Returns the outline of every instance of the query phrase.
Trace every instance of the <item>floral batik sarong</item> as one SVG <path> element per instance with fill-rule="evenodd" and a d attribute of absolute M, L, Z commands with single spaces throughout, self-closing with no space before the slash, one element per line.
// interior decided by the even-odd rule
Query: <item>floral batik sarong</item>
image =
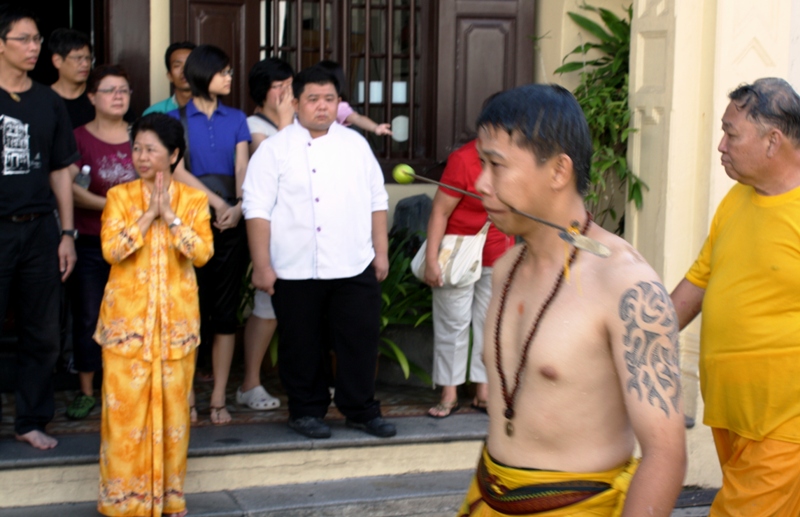
<path fill-rule="evenodd" d="M 627 491 L 638 464 L 638 459 L 632 459 L 624 465 L 606 472 L 590 473 L 573 473 L 508 467 L 493 461 L 485 447 L 465 500 L 459 513 L 459 517 L 539 516 L 545 517 L 617 517 L 621 515 Z"/>
<path fill-rule="evenodd" d="M 163 514 L 180 512 L 187 508 L 183 491 L 190 431 L 189 400 L 195 366 L 195 351 L 179 360 L 162 360 L 159 354 L 154 354 L 152 362 L 121 356 L 108 349 L 103 349 L 102 423 L 101 427 L 100 482 L 98 512 L 108 516 L 146 516 L 159 517 Z"/>

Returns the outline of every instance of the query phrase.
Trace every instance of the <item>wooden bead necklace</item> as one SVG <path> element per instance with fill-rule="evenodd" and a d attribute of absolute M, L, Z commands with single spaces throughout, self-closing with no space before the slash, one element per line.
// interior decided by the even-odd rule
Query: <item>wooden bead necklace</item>
<path fill-rule="evenodd" d="M 501 336 L 502 320 L 511 284 L 517 270 L 521 264 L 527 253 L 527 244 L 522 249 L 511 269 L 502 291 L 495 330 L 495 345 L 496 367 L 501 383 L 502 393 L 506 408 L 504 415 L 507 420 L 505 429 L 508 437 L 512 436 L 514 431 L 512 420 L 515 416 L 514 407 L 515 400 L 521 383 L 520 379 L 525 366 L 529 350 L 539 326 L 541 319 L 555 298 L 562 284 L 566 271 L 573 263 L 576 258 L 578 249 L 574 248 L 565 266 L 561 271 L 549 295 L 539 310 L 525 342 L 515 374 L 513 391 L 509 393 L 506 377 L 502 369 Z M 580 233 L 585 234 L 592 220 L 591 214 L 587 211 L 587 219 Z M 572 224 L 572 228 L 577 228 L 577 221 Z"/>

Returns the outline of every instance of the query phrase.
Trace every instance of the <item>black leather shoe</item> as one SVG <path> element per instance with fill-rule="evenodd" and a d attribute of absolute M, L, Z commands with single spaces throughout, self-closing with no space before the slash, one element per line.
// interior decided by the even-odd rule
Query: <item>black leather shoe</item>
<path fill-rule="evenodd" d="M 346 425 L 349 427 L 360 430 L 378 437 L 388 438 L 396 435 L 397 431 L 395 426 L 381 417 L 377 417 L 365 422 L 361 423 L 346 419 Z"/>
<path fill-rule="evenodd" d="M 322 419 L 310 416 L 306 416 L 295 419 L 290 419 L 288 423 L 289 427 L 300 434 L 310 438 L 330 438 L 331 434 L 331 429 Z"/>

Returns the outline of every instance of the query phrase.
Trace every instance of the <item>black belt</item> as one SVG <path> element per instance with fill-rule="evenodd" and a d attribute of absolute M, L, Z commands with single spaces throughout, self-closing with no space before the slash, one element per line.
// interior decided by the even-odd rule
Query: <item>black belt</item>
<path fill-rule="evenodd" d="M 29 222 L 34 220 L 42 216 L 50 214 L 52 212 L 44 212 L 42 213 L 34 213 L 5 216 L 0 217 L 0 220 L 11 221 L 9 222 L 18 223 Z"/>

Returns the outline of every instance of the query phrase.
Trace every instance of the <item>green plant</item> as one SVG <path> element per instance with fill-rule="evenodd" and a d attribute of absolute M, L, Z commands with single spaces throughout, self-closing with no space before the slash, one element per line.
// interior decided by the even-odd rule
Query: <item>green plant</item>
<path fill-rule="evenodd" d="M 578 46 L 565 56 L 564 61 L 574 55 L 583 55 L 583 60 L 566 62 L 554 72 L 561 74 L 580 71 L 580 84 L 573 92 L 585 113 L 593 140 L 593 152 L 589 191 L 586 196 L 587 207 L 594 215 L 598 223 L 602 225 L 608 216 L 618 222 L 617 233 L 624 231 L 624 219 L 617 216 L 615 199 L 617 195 L 627 192 L 626 201 L 634 203 L 637 209 L 641 208 L 643 200 L 643 191 L 648 186 L 630 170 L 627 163 L 628 135 L 636 129 L 630 127 L 631 112 L 628 105 L 629 65 L 632 5 L 626 9 L 627 18 L 620 18 L 609 10 L 584 4 L 579 8 L 599 14 L 604 26 L 574 12 L 568 13 L 569 17 L 580 27 L 595 37 L 600 43 L 588 42 Z M 587 59 L 589 53 L 600 56 Z"/>
<path fill-rule="evenodd" d="M 420 242 L 419 236 L 403 231 L 392 232 L 389 237 L 389 272 L 387 277 L 381 284 L 381 335 L 388 325 L 394 324 L 419 326 L 424 323 L 430 323 L 432 312 L 432 290 L 415 278 L 411 272 L 409 265 Z M 382 334 L 379 350 L 382 355 L 398 363 L 407 379 L 411 373 L 427 384 L 433 384 L 430 376 L 425 370 L 408 359 L 400 346 Z"/>

